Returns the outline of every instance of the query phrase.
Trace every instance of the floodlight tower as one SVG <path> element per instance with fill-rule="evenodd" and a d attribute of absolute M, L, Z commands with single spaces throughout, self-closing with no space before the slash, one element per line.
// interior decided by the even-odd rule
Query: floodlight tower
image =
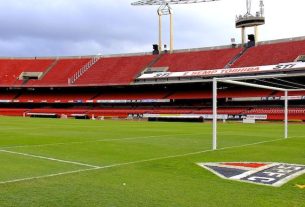
<path fill-rule="evenodd" d="M 255 38 L 255 42 L 259 41 L 258 40 L 258 26 L 264 25 L 265 24 L 264 9 L 264 5 L 263 0 L 260 0 L 260 11 L 256 12 L 256 14 L 255 16 L 251 14 L 251 0 L 247 0 L 246 2 L 247 8 L 247 13 L 244 15 L 240 15 L 236 17 L 236 28 L 241 28 L 241 33 L 242 37 L 241 37 L 243 46 L 245 43 L 245 29 L 248 27 L 254 27 Z"/>
<path fill-rule="evenodd" d="M 219 1 L 217 0 L 141 0 L 131 4 L 131 5 L 136 6 L 152 5 L 156 5 L 160 6 L 157 11 L 159 19 L 159 41 L 158 48 L 159 46 L 159 51 L 162 51 L 162 16 L 167 15 L 171 16 L 170 17 L 170 53 L 172 53 L 174 48 L 174 37 L 173 18 L 173 10 L 170 6 L 170 4 L 182 4 L 199 3 L 204 2 Z"/>

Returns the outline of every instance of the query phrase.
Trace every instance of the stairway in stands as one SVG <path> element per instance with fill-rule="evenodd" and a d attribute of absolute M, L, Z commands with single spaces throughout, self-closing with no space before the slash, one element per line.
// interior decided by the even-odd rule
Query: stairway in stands
<path fill-rule="evenodd" d="M 163 55 L 161 52 L 158 56 L 157 54 L 157 57 L 150 62 L 146 67 L 146 68 L 153 67 L 153 66 L 156 62 L 160 60 Z"/>
<path fill-rule="evenodd" d="M 86 72 L 95 64 L 101 59 L 101 56 L 96 56 L 94 57 L 85 65 L 81 68 L 73 75 L 69 78 L 68 79 L 68 84 L 73 84 Z"/>
<path fill-rule="evenodd" d="M 245 47 L 242 51 L 231 60 L 224 68 L 226 69 L 231 68 L 232 64 L 233 66 L 235 62 L 238 61 L 249 48 L 247 47 Z"/>
<path fill-rule="evenodd" d="M 60 58 L 56 58 L 52 63 L 45 71 L 41 77 L 42 80 L 43 76 L 44 78 L 46 74 L 47 75 L 52 68 L 58 63 L 59 59 Z"/>

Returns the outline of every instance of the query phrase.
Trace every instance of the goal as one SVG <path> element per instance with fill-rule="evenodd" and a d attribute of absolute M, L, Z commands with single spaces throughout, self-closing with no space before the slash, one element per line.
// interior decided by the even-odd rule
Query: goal
<path fill-rule="evenodd" d="M 277 87 L 271 86 L 267 84 L 260 84 L 248 82 L 247 81 L 270 78 L 283 77 L 283 74 L 277 74 L 279 75 L 267 76 L 269 75 L 255 76 L 232 77 L 224 78 L 216 78 L 216 77 L 212 79 L 213 85 L 213 97 L 212 95 L 213 103 L 213 127 L 212 148 L 213 150 L 217 150 L 217 131 L 218 133 L 217 126 L 218 117 L 217 108 L 217 103 L 218 83 L 223 83 L 242 86 L 253 87 L 251 88 L 267 89 L 276 91 L 280 91 L 284 92 L 284 134 L 283 138 L 286 139 L 288 138 L 288 119 L 289 119 L 288 115 L 289 93 L 289 92 L 296 91 L 305 91 L 305 88 L 296 88 L 288 85 L 278 84 L 282 87 Z"/>

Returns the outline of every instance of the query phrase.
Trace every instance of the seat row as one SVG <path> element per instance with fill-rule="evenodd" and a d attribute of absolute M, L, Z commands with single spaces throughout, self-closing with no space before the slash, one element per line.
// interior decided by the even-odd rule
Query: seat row
<path fill-rule="evenodd" d="M 188 115 L 201 114 L 212 115 L 212 108 L 198 109 L 169 108 L 134 108 L 136 109 L 128 108 L 90 108 L 92 109 L 84 108 L 72 108 L 68 109 L 62 108 L 38 108 L 34 109 L 20 108 L 0 108 L 0 115 L 7 116 L 27 116 L 35 114 L 52 114 L 59 117 L 63 115 L 70 117 L 79 116 L 84 115 L 82 116 L 95 117 L 102 116 L 126 118 L 130 115 L 143 114 L 156 114 L 179 115 L 183 114 Z M 262 108 L 256 109 L 242 108 L 230 108 L 219 108 L 218 114 L 229 115 L 267 115 L 267 120 L 284 120 L 284 110 L 277 108 Z M 305 108 L 289 108 L 289 119 L 305 120 Z"/>
<path fill-rule="evenodd" d="M 122 56 L 102 57 L 72 84 L 78 86 L 128 85 L 135 80 L 136 77 L 148 67 L 162 67 L 167 68 L 170 72 L 203 70 L 216 69 L 222 69 L 238 57 L 237 61 L 230 67 L 242 67 L 268 65 L 294 61 L 300 55 L 305 55 L 305 39 L 298 41 L 289 41 L 280 43 L 264 44 L 248 49 L 241 57 L 240 55 L 244 48 L 230 48 L 202 50 L 192 50 L 185 52 L 177 51 L 172 54 L 150 55 L 138 55 Z M 70 58 L 63 57 L 59 58 L 4 58 L 0 59 L 0 86 L 18 86 L 22 85 L 29 86 L 44 86 L 48 87 L 61 86 L 69 86 L 68 79 L 74 75 L 94 57 L 84 57 Z M 25 72 L 38 72 L 43 73 L 42 79 L 36 80 L 24 81 L 20 80 L 20 75 Z"/>

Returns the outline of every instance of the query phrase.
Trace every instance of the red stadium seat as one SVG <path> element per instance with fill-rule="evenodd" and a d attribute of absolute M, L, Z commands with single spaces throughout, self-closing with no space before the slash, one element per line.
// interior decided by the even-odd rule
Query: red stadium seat
<path fill-rule="evenodd" d="M 223 49 L 211 50 L 192 52 L 185 52 L 170 54 L 164 54 L 158 62 L 152 66 L 156 67 L 169 67 L 169 71 L 172 72 L 187 71 L 198 70 L 221 69 L 225 67 L 236 55 L 242 51 L 242 48 L 231 48 L 229 49 Z"/>
<path fill-rule="evenodd" d="M 248 51 L 238 60 L 235 63 L 232 67 L 244 67 L 253 66 L 272 65 L 282 63 L 292 62 L 300 55 L 304 55 L 305 53 L 305 40 L 301 40 L 303 41 L 292 41 L 288 42 L 276 43 L 261 45 L 248 49 Z"/>
<path fill-rule="evenodd" d="M 136 77 L 139 73 L 143 71 L 146 67 L 155 57 L 155 56 L 150 55 L 144 56 L 119 57 L 102 58 L 86 72 L 75 82 L 75 85 L 129 85 Z"/>

